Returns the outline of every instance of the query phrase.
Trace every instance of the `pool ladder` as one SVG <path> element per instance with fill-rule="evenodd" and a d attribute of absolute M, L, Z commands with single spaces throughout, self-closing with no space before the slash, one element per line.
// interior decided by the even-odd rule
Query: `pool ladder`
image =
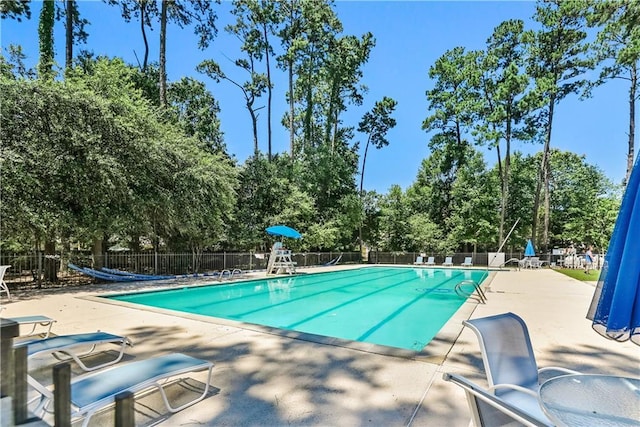
<path fill-rule="evenodd" d="M 454 290 L 459 296 L 467 298 L 471 298 L 485 305 L 487 300 L 485 294 L 478 283 L 472 280 L 468 279 L 462 281 L 456 285 Z M 470 292 L 462 288 L 468 285 L 473 285 L 474 291 Z"/>
<path fill-rule="evenodd" d="M 233 271 L 226 269 L 222 270 L 219 276 L 219 280 L 222 281 L 223 278 L 227 278 L 228 280 L 232 279 L 234 275 L 242 275 L 242 270 L 237 268 L 236 268 L 232 270 Z"/>

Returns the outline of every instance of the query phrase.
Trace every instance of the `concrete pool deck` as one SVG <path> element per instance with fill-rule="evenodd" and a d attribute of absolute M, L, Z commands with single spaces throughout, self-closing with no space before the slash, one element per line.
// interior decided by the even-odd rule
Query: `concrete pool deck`
<path fill-rule="evenodd" d="M 442 372 L 460 373 L 483 385 L 482 363 L 475 334 L 461 326 L 461 318 L 480 317 L 510 311 L 520 315 L 527 323 L 539 366 L 563 366 L 587 373 L 603 373 L 640 377 L 640 348 L 634 344 L 613 342 L 598 335 L 585 317 L 594 291 L 594 285 L 573 279 L 549 269 L 497 272 L 486 288 L 487 304 L 466 303 L 431 344 L 445 350 L 442 358 L 398 357 L 327 344 L 323 344 L 242 327 L 229 322 L 184 317 L 100 302 L 94 296 L 109 293 L 159 286 L 146 283 L 107 284 L 39 291 L 35 290 L 12 292 L 12 301 L 3 300 L 3 318 L 39 314 L 56 319 L 52 332 L 59 335 L 100 330 L 128 336 L 135 346 L 127 351 L 126 362 L 171 352 L 179 352 L 215 362 L 208 398 L 176 414 L 167 414 L 156 392 L 136 400 L 136 425 L 189 426 L 468 426 L 470 417 L 463 390 L 442 380 Z M 178 400 L 202 386 L 206 374 L 198 373 L 189 381 L 177 384 L 172 391 Z M 36 375 L 46 382 L 54 359 L 35 360 Z M 113 426 L 113 410 L 95 416 L 90 425 Z M 168 285 L 183 286 L 191 281 Z"/>

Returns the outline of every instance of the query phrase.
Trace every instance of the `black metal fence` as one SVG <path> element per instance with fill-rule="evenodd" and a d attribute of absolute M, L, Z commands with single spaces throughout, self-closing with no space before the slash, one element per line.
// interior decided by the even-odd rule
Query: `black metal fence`
<path fill-rule="evenodd" d="M 109 252 L 97 257 L 87 253 L 74 252 L 67 255 L 46 255 L 39 252 L 26 254 L 0 254 L 0 265 L 11 265 L 5 274 L 4 280 L 9 286 L 30 283 L 40 284 L 47 281 L 48 271 L 53 270 L 57 279 L 62 280 L 84 277 L 81 273 L 69 268 L 68 264 L 91 268 L 104 267 L 140 274 L 167 275 L 179 275 L 209 273 L 218 271 L 239 269 L 249 271 L 266 269 L 270 253 L 236 252 L 208 253 L 152 253 Z M 299 268 L 318 266 L 328 263 L 340 257 L 340 264 L 361 262 L 359 252 L 324 252 L 312 253 L 294 253 L 292 259 Z"/>
<path fill-rule="evenodd" d="M 249 271 L 266 269 L 270 253 L 237 252 L 197 253 L 156 253 L 152 252 L 134 253 L 124 252 L 109 252 L 97 257 L 85 252 L 73 252 L 69 254 L 45 255 L 41 252 L 22 254 L 0 254 L 0 265 L 12 265 L 7 271 L 4 280 L 11 287 L 23 284 L 33 284 L 42 285 L 51 274 L 45 274 L 53 270 L 58 280 L 79 280 L 94 281 L 67 266 L 69 262 L 82 267 L 106 267 L 139 274 L 168 275 L 179 275 L 209 273 L 218 271 L 238 269 Z M 435 266 L 443 264 L 445 255 L 431 253 L 370 251 L 367 258 L 363 261 L 360 252 L 317 252 L 293 253 L 292 258 L 299 268 L 318 266 L 329 263 L 340 256 L 339 264 L 414 264 L 418 256 L 423 256 L 425 261 L 430 256 L 434 257 Z M 466 257 L 471 257 L 474 266 L 486 266 L 490 264 L 490 253 L 457 253 L 451 254 L 453 266 L 462 264 Z M 540 259 L 547 266 L 561 265 L 559 257 L 548 255 L 540 255 Z M 523 252 L 505 253 L 505 260 L 524 258 Z M 592 267 L 598 268 L 599 264 Z"/>

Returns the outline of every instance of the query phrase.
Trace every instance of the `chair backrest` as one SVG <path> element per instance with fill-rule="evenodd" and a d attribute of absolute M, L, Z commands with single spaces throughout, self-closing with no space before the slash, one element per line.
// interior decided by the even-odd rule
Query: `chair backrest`
<path fill-rule="evenodd" d="M 490 387 L 499 384 L 514 384 L 537 391 L 538 383 L 538 369 L 526 324 L 519 316 L 509 312 L 502 314 L 481 318 L 463 321 L 463 324 L 473 330 L 478 338 L 488 382 Z M 508 392 L 508 389 L 498 389 L 494 394 L 499 395 Z"/>
<path fill-rule="evenodd" d="M 431 256 L 429 257 L 428 258 L 427 263 L 433 264 L 434 262 L 435 264 L 435 257 Z"/>
<path fill-rule="evenodd" d="M 464 389 L 474 425 L 478 427 L 500 427 L 520 425 L 538 427 L 548 427 L 553 425 L 548 421 L 536 418 L 513 405 L 492 394 L 486 390 L 460 375 L 444 373 L 442 378 L 446 381 L 449 381 Z"/>
<path fill-rule="evenodd" d="M 421 256 L 417 256 L 416 259 L 415 263 L 423 263 L 423 257 Z"/>
<path fill-rule="evenodd" d="M 7 269 L 11 267 L 11 265 L 4 265 L 0 266 L 0 280 L 2 280 L 7 270 Z"/>
<path fill-rule="evenodd" d="M 445 264 L 449 264 L 452 263 L 452 257 L 446 257 L 444 262 Z"/>
<path fill-rule="evenodd" d="M 472 264 L 472 257 L 465 257 L 464 265 L 465 264 Z"/>

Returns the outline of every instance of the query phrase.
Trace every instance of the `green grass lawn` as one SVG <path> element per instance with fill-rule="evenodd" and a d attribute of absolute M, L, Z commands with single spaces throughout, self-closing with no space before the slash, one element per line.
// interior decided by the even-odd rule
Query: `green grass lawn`
<path fill-rule="evenodd" d="M 585 274 L 584 270 L 580 269 L 554 269 L 558 272 L 578 280 L 583 281 L 597 281 L 600 274 L 600 270 L 591 270 L 589 274 Z"/>

